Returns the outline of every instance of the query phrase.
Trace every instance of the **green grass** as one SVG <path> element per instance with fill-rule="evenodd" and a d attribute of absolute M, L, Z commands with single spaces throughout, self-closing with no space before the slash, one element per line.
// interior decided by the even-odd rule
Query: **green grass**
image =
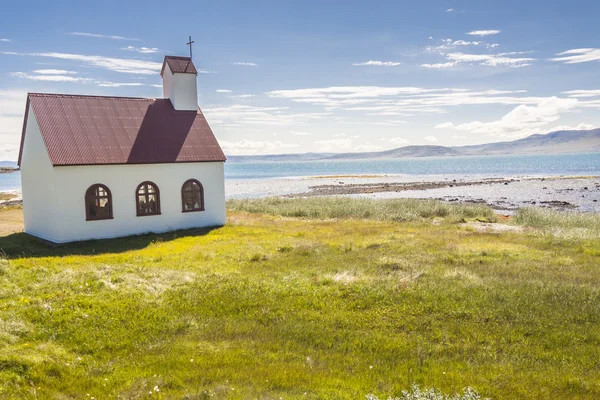
<path fill-rule="evenodd" d="M 298 198 L 276 198 L 232 200 L 228 201 L 228 209 L 235 211 L 243 211 L 291 217 L 297 217 L 318 219 L 339 218 L 362 218 L 389 221 L 416 221 L 426 218 L 444 218 L 451 222 L 463 222 L 469 219 L 478 219 L 484 222 L 495 222 L 497 218 L 496 214 L 488 207 L 484 205 L 452 204 L 434 200 L 408 199 L 375 200 L 369 199 L 360 199 L 344 197 Z"/>
<path fill-rule="evenodd" d="M 347 201 L 328 204 L 316 220 L 318 208 L 312 200 L 231 202 L 227 226 L 212 230 L 197 230 L 51 247 L 19 233 L 0 238 L 0 246 L 7 255 L 0 262 L 0 398 L 36 399 L 55 398 L 199 399 L 206 398 L 364 399 L 369 394 L 381 398 L 400 396 L 415 384 L 451 394 L 470 386 L 484 397 L 531 399 L 600 399 L 600 240 L 557 237 L 552 235 L 479 233 L 458 226 L 453 220 L 489 218 L 488 211 L 461 207 L 440 212 L 406 203 L 409 210 L 402 210 L 402 202 L 375 203 Z M 371 209 L 370 219 L 356 218 Z M 385 209 L 397 214 L 387 221 Z M 302 202 L 306 202 L 307 215 L 301 215 Z M 430 218 L 446 218 L 435 225 Z M 251 214 L 241 209 L 273 214 Z"/>
<path fill-rule="evenodd" d="M 564 212 L 557 211 L 538 208 L 523 208 L 518 210 L 517 214 L 515 217 L 515 223 L 535 228 L 541 231 L 550 233 L 557 236 L 581 238 L 600 238 L 600 214 L 588 213 Z"/>

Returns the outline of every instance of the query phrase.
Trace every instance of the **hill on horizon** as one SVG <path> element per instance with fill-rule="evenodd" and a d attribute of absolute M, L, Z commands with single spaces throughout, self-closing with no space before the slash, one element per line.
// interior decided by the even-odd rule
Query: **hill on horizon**
<path fill-rule="evenodd" d="M 428 157 L 467 156 L 527 154 L 552 154 L 600 152 L 600 129 L 581 131 L 558 131 L 546 134 L 535 134 L 518 140 L 477 145 L 457 146 L 422 145 L 412 145 L 384 151 L 372 152 L 344 153 L 314 153 L 249 156 L 228 156 L 228 160 L 233 162 L 256 161 L 299 161 L 332 160 L 378 159 Z"/>

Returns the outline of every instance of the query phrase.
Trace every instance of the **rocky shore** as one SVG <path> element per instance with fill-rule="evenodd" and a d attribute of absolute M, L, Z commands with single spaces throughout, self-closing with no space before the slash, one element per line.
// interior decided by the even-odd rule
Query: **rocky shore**
<path fill-rule="evenodd" d="M 227 196 L 232 198 L 276 196 L 291 197 L 342 196 L 377 198 L 397 198 L 404 197 L 413 198 L 436 199 L 449 202 L 479 203 L 486 204 L 502 213 L 509 214 L 522 207 L 540 207 L 561 210 L 600 212 L 600 177 L 511 177 L 507 178 L 430 176 L 426 177 L 392 176 L 388 175 L 370 176 L 350 176 L 290 178 L 263 180 L 226 181 Z"/>

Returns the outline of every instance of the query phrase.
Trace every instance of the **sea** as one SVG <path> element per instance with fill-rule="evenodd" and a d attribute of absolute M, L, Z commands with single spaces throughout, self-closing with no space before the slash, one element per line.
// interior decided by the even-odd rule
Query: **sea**
<path fill-rule="evenodd" d="M 338 175 L 378 174 L 401 175 L 420 177 L 429 175 L 506 177 L 519 176 L 600 176 L 600 153 L 581 154 L 521 155 L 445 157 L 367 160 L 334 160 L 287 162 L 274 161 L 246 162 L 225 162 L 225 180 L 269 179 L 291 177 Z M 0 174 L 0 191 L 20 190 L 21 185 L 20 172 Z"/>

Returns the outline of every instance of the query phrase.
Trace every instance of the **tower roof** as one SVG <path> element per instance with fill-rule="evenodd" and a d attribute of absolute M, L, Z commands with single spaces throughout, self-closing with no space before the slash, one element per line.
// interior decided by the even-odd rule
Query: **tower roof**
<path fill-rule="evenodd" d="M 172 73 L 180 73 L 197 74 L 197 71 L 190 57 L 176 56 L 165 56 L 161 72 L 161 77 L 163 76 L 165 69 L 165 65 L 169 64 L 168 65 Z"/>

